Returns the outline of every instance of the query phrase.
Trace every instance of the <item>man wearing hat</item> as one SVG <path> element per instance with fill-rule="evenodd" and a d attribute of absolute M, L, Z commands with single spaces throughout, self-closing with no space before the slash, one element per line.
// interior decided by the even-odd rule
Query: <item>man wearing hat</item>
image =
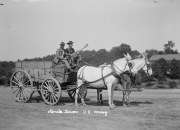
<path fill-rule="evenodd" d="M 63 42 L 62 41 L 59 45 L 61 46 L 57 49 L 56 54 L 56 56 L 60 59 L 64 59 L 65 57 L 65 48 L 64 50 L 65 43 Z"/>
<path fill-rule="evenodd" d="M 66 58 L 66 50 L 64 48 L 65 44 L 66 43 L 62 42 L 58 45 L 60 45 L 60 47 L 61 48 L 57 49 L 56 54 L 54 61 L 56 64 L 60 61 L 63 61 L 69 70 L 71 68 Z"/>
<path fill-rule="evenodd" d="M 66 50 L 67 58 L 71 67 L 72 68 L 73 68 L 77 67 L 78 63 L 81 59 L 80 54 L 79 56 L 77 51 L 75 54 L 75 49 L 73 47 L 73 43 L 75 42 L 71 41 L 70 41 L 66 44 L 68 44 L 68 48 L 66 48 Z"/>
<path fill-rule="evenodd" d="M 68 60 L 70 65 L 72 66 L 73 62 L 72 64 L 72 55 L 75 51 L 73 47 L 73 41 L 69 41 L 68 44 L 67 42 L 68 48 L 66 48 L 67 60 Z"/>
<path fill-rule="evenodd" d="M 70 55 L 74 53 L 75 51 L 73 47 L 73 43 L 75 42 L 72 41 L 70 41 L 66 44 L 68 44 L 68 48 L 66 49 L 66 53 Z"/>

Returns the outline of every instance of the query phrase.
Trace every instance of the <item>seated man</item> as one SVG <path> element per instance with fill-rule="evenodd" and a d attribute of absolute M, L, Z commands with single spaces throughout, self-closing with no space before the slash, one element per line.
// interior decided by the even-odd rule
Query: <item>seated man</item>
<path fill-rule="evenodd" d="M 67 60 L 68 60 L 70 65 L 73 69 L 77 67 L 81 58 L 79 54 L 75 52 L 74 48 L 73 47 L 73 43 L 74 42 L 70 41 L 66 44 L 68 44 L 68 48 L 66 50 Z"/>
<path fill-rule="evenodd" d="M 60 47 L 61 48 L 57 49 L 56 54 L 54 60 L 54 61 L 56 64 L 60 62 L 58 61 L 60 61 L 64 62 L 67 68 L 70 69 L 71 69 L 71 68 L 66 58 L 66 52 L 64 48 L 65 44 L 66 43 L 62 42 L 58 45 L 60 45 Z"/>

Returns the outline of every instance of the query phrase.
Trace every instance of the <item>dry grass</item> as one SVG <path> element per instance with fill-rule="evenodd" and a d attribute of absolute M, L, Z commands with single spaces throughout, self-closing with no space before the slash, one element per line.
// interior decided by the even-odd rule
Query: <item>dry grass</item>
<path fill-rule="evenodd" d="M 10 93 L 9 88 L 5 87 L 0 87 L 0 129 L 4 130 L 11 130 L 36 129 L 40 130 L 41 129 L 45 130 L 52 129 L 58 129 L 67 130 L 71 129 L 84 130 L 84 129 L 89 130 L 121 130 L 119 129 L 126 130 L 180 130 L 180 123 L 179 125 L 180 118 L 180 89 L 169 89 L 161 90 L 157 89 L 153 90 L 145 90 L 142 92 L 132 93 L 131 98 L 131 103 L 129 107 L 123 107 L 121 102 L 121 98 L 122 94 L 119 92 L 115 92 L 115 103 L 117 106 L 114 110 L 109 110 L 107 102 L 107 94 L 108 93 L 104 92 L 104 100 L 105 100 L 103 105 L 98 105 L 96 102 L 96 92 L 93 90 L 88 91 L 88 95 L 87 96 L 89 100 L 85 102 L 88 104 L 86 107 L 81 106 L 79 107 L 75 107 L 73 102 L 70 100 L 66 94 L 64 94 L 60 104 L 56 106 L 51 106 L 45 105 L 43 101 L 36 102 L 37 97 L 33 99 L 31 103 L 18 103 L 13 100 Z M 80 112 L 77 114 L 49 114 L 47 113 L 49 109 L 58 110 L 58 109 L 65 110 L 76 110 Z M 109 115 L 106 117 L 101 114 L 93 114 L 92 112 L 96 110 L 107 111 Z M 91 114 L 83 114 L 83 112 L 90 110 Z"/>

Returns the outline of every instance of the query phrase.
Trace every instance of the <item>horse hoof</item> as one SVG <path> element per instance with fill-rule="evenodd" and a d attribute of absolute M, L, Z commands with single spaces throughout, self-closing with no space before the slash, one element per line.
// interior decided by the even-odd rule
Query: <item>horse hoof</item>
<path fill-rule="evenodd" d="M 102 105 L 104 103 L 102 102 L 97 102 L 98 105 Z"/>
<path fill-rule="evenodd" d="M 121 106 L 125 107 L 129 107 L 131 105 L 127 104 L 124 104 Z"/>
<path fill-rule="evenodd" d="M 130 107 L 130 104 L 126 104 L 126 107 Z"/>
<path fill-rule="evenodd" d="M 112 104 L 112 107 L 115 108 L 117 106 L 114 104 Z"/>
<path fill-rule="evenodd" d="M 109 109 L 111 109 L 111 110 L 115 108 L 115 106 L 110 106 Z"/>
<path fill-rule="evenodd" d="M 79 105 L 77 104 L 75 104 L 75 107 L 79 107 Z"/>
<path fill-rule="evenodd" d="M 122 104 L 123 108 L 124 107 L 128 106 L 126 104 Z"/>
<path fill-rule="evenodd" d="M 82 106 L 88 106 L 84 103 L 82 103 Z"/>

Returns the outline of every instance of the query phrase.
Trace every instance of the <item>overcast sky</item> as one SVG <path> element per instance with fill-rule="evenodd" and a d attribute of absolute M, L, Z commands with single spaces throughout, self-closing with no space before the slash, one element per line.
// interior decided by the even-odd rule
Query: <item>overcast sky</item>
<path fill-rule="evenodd" d="M 132 49 L 136 49 L 142 52 L 147 49 L 163 49 L 163 44 L 167 43 L 168 40 L 172 40 L 176 43 L 176 47 L 180 52 L 180 0 L 1 0 L 5 5 L 0 7 L 0 60 L 13 60 L 43 56 L 54 53 L 58 47 L 58 42 L 71 40 L 75 42 L 75 49 L 81 48 L 84 44 L 88 43 L 89 45 L 87 49 L 94 49 L 96 50 L 104 48 L 109 50 L 114 46 L 118 46 L 122 42 L 130 45 Z"/>

